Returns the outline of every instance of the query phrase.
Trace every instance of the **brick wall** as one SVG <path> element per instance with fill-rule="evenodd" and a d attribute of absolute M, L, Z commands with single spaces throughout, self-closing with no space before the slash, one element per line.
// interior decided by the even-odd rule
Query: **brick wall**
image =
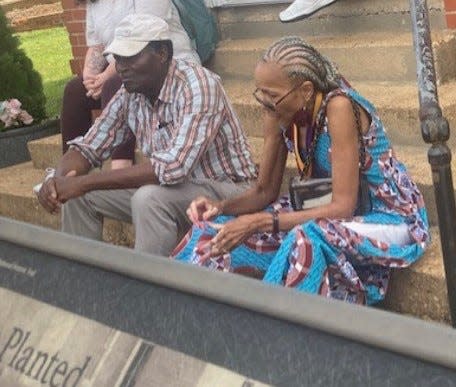
<path fill-rule="evenodd" d="M 64 23 L 68 31 L 72 49 L 73 57 L 70 61 L 71 70 L 73 74 L 81 74 L 82 72 L 85 54 L 87 48 L 85 38 L 85 5 L 77 5 L 75 0 L 62 0 L 63 16 Z"/>
<path fill-rule="evenodd" d="M 451 29 L 455 29 L 456 27 L 456 0 L 444 0 L 446 17 L 447 27 Z"/>

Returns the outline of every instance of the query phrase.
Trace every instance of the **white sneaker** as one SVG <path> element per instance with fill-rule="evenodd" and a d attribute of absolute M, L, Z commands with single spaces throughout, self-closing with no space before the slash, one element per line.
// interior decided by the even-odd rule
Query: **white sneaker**
<path fill-rule="evenodd" d="M 49 179 L 55 175 L 55 169 L 53 168 L 46 168 L 45 173 L 45 177 L 43 182 L 47 181 Z M 33 192 L 38 195 L 39 192 L 43 184 L 44 183 L 39 183 L 33 187 Z"/>
<path fill-rule="evenodd" d="M 295 0 L 288 8 L 281 12 L 280 11 L 279 17 L 282 22 L 289 22 L 301 19 L 307 17 L 316 12 L 322 8 L 331 4 L 337 0 Z"/>

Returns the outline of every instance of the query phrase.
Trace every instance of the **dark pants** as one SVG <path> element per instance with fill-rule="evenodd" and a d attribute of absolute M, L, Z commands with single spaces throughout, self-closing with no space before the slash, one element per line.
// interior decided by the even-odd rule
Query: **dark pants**
<path fill-rule="evenodd" d="M 78 76 L 69 81 L 65 88 L 63 98 L 63 104 L 61 114 L 61 127 L 63 154 L 68 150 L 67 141 L 74 139 L 74 138 L 85 134 L 92 125 L 92 110 L 97 109 L 104 109 L 111 99 L 121 86 L 121 80 L 119 76 L 115 75 L 107 80 L 103 86 L 101 96 L 99 101 L 85 95 L 87 91 L 84 86 L 82 77 Z M 136 140 L 132 134 L 127 140 L 115 149 L 112 155 L 112 159 L 126 159 L 133 160 Z"/>

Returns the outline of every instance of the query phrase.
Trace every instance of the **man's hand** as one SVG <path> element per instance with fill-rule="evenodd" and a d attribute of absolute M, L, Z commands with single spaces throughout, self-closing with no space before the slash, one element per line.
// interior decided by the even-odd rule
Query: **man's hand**
<path fill-rule="evenodd" d="M 48 179 L 43 183 L 41 188 L 37 195 L 40 203 L 45 209 L 47 211 L 52 214 L 56 214 L 60 212 L 62 202 L 60 197 L 59 197 L 57 185 L 57 179 L 73 179 L 77 172 L 73 170 L 67 173 L 66 177 L 59 178 L 53 177 Z"/>
<path fill-rule="evenodd" d="M 73 198 L 76 198 L 82 196 L 86 193 L 83 188 L 81 182 L 82 177 L 78 176 L 74 176 L 77 174 L 73 171 L 72 171 L 64 177 L 55 177 L 55 187 L 57 195 L 57 200 L 62 204 Z"/>

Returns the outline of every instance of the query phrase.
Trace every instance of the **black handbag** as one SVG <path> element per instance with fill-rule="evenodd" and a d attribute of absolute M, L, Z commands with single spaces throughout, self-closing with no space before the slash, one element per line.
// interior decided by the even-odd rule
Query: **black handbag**
<path fill-rule="evenodd" d="M 301 175 L 291 177 L 289 184 L 289 194 L 292 207 L 295 211 L 312 208 L 330 203 L 332 199 L 332 178 L 305 178 Z M 359 107 L 352 99 L 350 99 L 353 109 L 356 121 L 360 151 L 359 185 L 357 206 L 353 215 L 358 216 L 369 212 L 372 208 L 369 192 L 369 186 L 366 178 L 361 172 L 361 166 L 363 166 L 365 161 L 365 149 L 363 141 Z"/>

